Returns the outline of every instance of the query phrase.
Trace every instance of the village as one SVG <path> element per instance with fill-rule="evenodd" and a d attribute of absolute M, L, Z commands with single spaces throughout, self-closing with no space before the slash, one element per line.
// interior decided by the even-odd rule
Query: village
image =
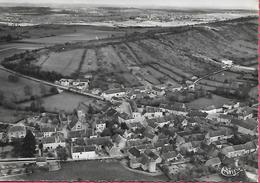
<path fill-rule="evenodd" d="M 166 174 L 172 181 L 196 179 L 201 177 L 222 172 L 223 166 L 227 171 L 226 177 L 237 175 L 237 169 L 243 168 L 243 173 L 250 171 L 254 175 L 257 168 L 258 133 L 257 106 L 239 102 L 230 102 L 219 108 L 212 108 L 201 110 L 189 109 L 184 103 L 178 102 L 170 103 L 160 103 L 157 107 L 143 103 L 141 99 L 163 96 L 167 90 L 166 86 L 153 86 L 151 87 L 138 87 L 130 89 L 119 88 L 98 93 L 110 103 L 104 111 L 99 111 L 92 106 L 80 103 L 73 113 L 60 112 L 56 114 L 52 113 L 38 113 L 13 125 L 3 125 L 1 133 L 2 159 L 11 160 L 22 157 L 18 152 L 14 153 L 21 144 L 23 139 L 30 133 L 35 140 L 35 150 L 32 158 L 40 159 L 46 163 L 49 159 L 59 161 L 72 161 L 116 159 L 131 171 L 135 171 L 151 175 Z M 82 89 L 87 89 L 88 82 L 67 80 L 63 79 L 59 82 L 65 86 L 73 85 Z M 5 176 L 15 174 L 15 167 L 10 169 L 1 168 L 0 176 Z M 181 88 L 179 92 L 189 91 L 194 92 L 199 89 L 187 87 L 185 89 Z M 11 147 L 9 151 L 3 151 L 6 146 Z"/>

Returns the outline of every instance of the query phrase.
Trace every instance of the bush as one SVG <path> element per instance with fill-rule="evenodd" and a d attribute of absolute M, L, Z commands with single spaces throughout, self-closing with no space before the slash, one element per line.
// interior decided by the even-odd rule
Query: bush
<path fill-rule="evenodd" d="M 18 77 L 15 75 L 9 75 L 8 78 L 9 81 L 15 83 L 17 83 L 19 81 L 19 77 Z"/>

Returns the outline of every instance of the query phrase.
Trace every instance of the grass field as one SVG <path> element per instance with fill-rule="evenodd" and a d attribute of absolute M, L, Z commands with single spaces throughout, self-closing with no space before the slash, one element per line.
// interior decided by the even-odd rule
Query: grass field
<path fill-rule="evenodd" d="M 62 169 L 58 171 L 47 172 L 49 171 L 41 172 L 36 172 L 30 175 L 25 175 L 17 177 L 17 180 L 21 180 L 34 181 L 38 180 L 61 181 L 78 181 L 79 179 L 82 181 L 166 181 L 169 179 L 165 175 L 157 176 L 151 176 L 143 174 L 130 171 L 125 168 L 118 162 L 113 162 L 91 161 L 81 161 L 77 162 L 70 162 L 61 164 Z M 15 180 L 16 178 L 11 178 L 8 180 Z"/>
<path fill-rule="evenodd" d="M 42 63 L 44 59 L 40 58 L 40 61 L 39 61 L 41 65 L 43 70 L 52 71 L 54 71 L 60 73 L 65 76 L 69 76 L 77 70 L 82 57 L 82 55 L 84 51 L 84 49 L 74 49 L 76 50 L 72 50 L 63 52 L 52 52 L 44 63 Z"/>
<path fill-rule="evenodd" d="M 213 105 L 218 108 L 219 107 L 224 106 L 222 105 L 227 103 L 232 100 L 231 99 L 225 98 L 220 96 L 214 95 L 213 94 L 211 99 L 205 98 L 200 98 L 193 101 L 189 103 L 188 102 L 188 106 L 191 108 L 198 109 L 203 109 L 209 106 L 212 106 Z"/>
<path fill-rule="evenodd" d="M 87 29 L 81 29 L 77 30 L 75 29 L 76 32 L 64 34 L 59 34 L 55 35 L 55 33 L 50 36 L 40 38 L 36 38 L 24 39 L 22 41 L 30 43 L 35 43 L 54 44 L 59 44 L 69 42 L 87 41 L 91 40 L 107 38 L 112 36 L 120 36 L 124 34 L 124 33 L 119 31 L 99 30 L 91 29 L 85 28 Z"/>
<path fill-rule="evenodd" d="M 194 76 L 201 77 L 221 69 L 208 60 L 214 59 L 219 62 L 223 59 L 230 59 L 237 64 L 251 64 L 255 67 L 255 58 L 257 58 L 257 20 L 252 18 L 252 20 L 238 20 L 232 23 L 228 22 L 214 23 L 206 25 L 200 25 L 188 28 L 172 28 L 163 33 L 150 33 L 129 35 L 124 38 L 119 38 L 87 42 L 76 45 L 77 50 L 73 45 L 68 46 L 64 45 L 65 49 L 61 52 L 57 52 L 47 51 L 46 56 L 40 56 L 37 64 L 41 66 L 43 70 L 55 71 L 65 76 L 70 76 L 76 73 L 86 74 L 91 72 L 97 75 L 108 73 L 109 77 L 116 74 L 124 75 L 128 75 L 132 72 L 127 68 L 130 66 L 137 66 L 140 68 L 139 73 L 140 78 L 154 84 L 161 84 L 166 82 L 170 82 L 176 85 L 180 84 Z M 95 30 L 94 28 L 90 30 L 82 30 L 65 34 L 59 34 L 57 39 L 78 40 L 91 39 L 95 39 L 96 34 L 108 36 L 110 33 L 117 31 Z M 212 88 L 222 86 L 229 87 L 224 82 L 226 79 L 235 81 L 238 75 L 233 73 L 225 72 L 224 75 L 217 75 L 202 81 L 208 90 L 215 90 Z M 128 80 L 124 77 L 124 84 L 127 85 L 135 78 L 134 73 L 132 78 Z M 116 83 L 122 83 L 121 78 L 117 79 Z M 78 45 L 83 45 L 79 49 Z M 43 39 L 51 39 L 51 37 Z M 118 31 L 121 35 L 122 32 Z"/>
<path fill-rule="evenodd" d="M 0 107 L 0 122 L 10 123 L 14 123 L 22 119 L 23 119 L 28 116 L 28 112 L 20 111 L 13 110 L 2 108 L 4 107 Z"/>
<path fill-rule="evenodd" d="M 1 87 L 0 89 L 4 94 L 5 99 L 15 102 L 21 101 L 27 99 L 29 99 L 31 96 L 32 95 L 42 96 L 41 87 L 43 87 L 45 91 L 45 94 L 48 94 L 50 89 L 50 87 L 45 85 L 41 85 L 40 83 L 32 81 L 27 79 L 21 78 L 19 78 L 18 82 L 15 83 L 8 80 L 8 76 L 11 74 L 5 71 L 1 70 L 0 71 L 0 79 Z M 31 95 L 26 95 L 26 94 L 24 90 L 25 86 L 29 86 L 31 89 Z"/>
<path fill-rule="evenodd" d="M 84 96 L 78 95 L 71 93 L 67 92 L 63 92 L 63 93 L 48 97 L 46 97 L 42 99 L 43 103 L 43 107 L 44 107 L 46 111 L 51 112 L 58 112 L 62 110 L 63 110 L 70 113 L 73 112 L 74 109 L 76 109 L 80 102 L 81 103 L 82 102 L 87 105 L 91 104 L 92 105 L 98 108 L 102 108 L 105 104 L 104 102 L 100 101 Z M 27 102 L 20 104 L 21 107 L 25 107 L 30 106 L 31 102 Z"/>

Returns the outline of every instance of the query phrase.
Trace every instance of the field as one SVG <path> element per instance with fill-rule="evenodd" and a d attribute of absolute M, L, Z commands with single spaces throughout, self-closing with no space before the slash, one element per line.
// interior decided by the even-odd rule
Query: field
<path fill-rule="evenodd" d="M 58 112 L 62 110 L 67 111 L 65 112 L 71 113 L 76 109 L 80 102 L 81 103 L 82 102 L 87 105 L 91 104 L 99 109 L 100 109 L 105 106 L 105 103 L 101 101 L 96 100 L 85 96 L 78 95 L 72 94 L 74 93 L 63 92 L 63 93 L 51 96 L 50 97 L 46 97 L 42 99 L 43 103 L 42 105 L 45 109 L 46 111 L 51 112 Z M 30 106 L 31 102 L 26 102 L 19 105 L 21 107 L 25 107 Z"/>
<path fill-rule="evenodd" d="M 32 81 L 27 79 L 21 78 L 19 78 L 18 82 L 11 82 L 8 80 L 8 76 L 11 74 L 5 71 L 1 70 L 0 71 L 0 80 L 1 86 L 0 91 L 2 91 L 4 95 L 4 98 L 10 101 L 17 102 L 22 101 L 28 99 L 32 96 L 41 96 L 44 94 L 48 94 L 50 89 L 50 87 L 45 85 L 41 85 L 40 83 Z M 24 88 L 27 86 L 29 86 L 31 90 L 31 92 L 28 92 L 26 93 Z M 44 89 L 44 93 L 43 91 Z"/>
<path fill-rule="evenodd" d="M 215 95 L 214 96 L 213 94 L 211 99 L 205 98 L 200 98 L 193 101 L 189 103 L 188 102 L 188 106 L 191 108 L 198 109 L 205 109 L 206 107 L 214 105 L 214 106 L 218 108 L 231 101 L 230 99 Z"/>
<path fill-rule="evenodd" d="M 47 55 L 43 55 L 44 58 L 40 57 L 40 59 L 38 63 L 36 64 L 39 64 L 43 70 L 52 71 L 56 71 L 54 72 L 60 73 L 65 76 L 69 76 L 76 71 L 77 71 L 79 64 L 81 61 L 84 50 L 85 49 L 75 49 L 77 50 L 72 50 L 64 52 L 53 52 L 46 56 Z"/>
<path fill-rule="evenodd" d="M 27 50 L 31 50 L 38 49 L 44 47 L 44 45 L 38 44 L 21 43 L 7 43 L 3 44 L 0 44 L 0 64 L 1 62 L 4 58 L 12 56 L 13 54 L 25 52 Z"/>
<path fill-rule="evenodd" d="M 13 177 L 9 180 L 15 180 L 17 177 L 17 180 L 21 180 L 34 181 L 38 180 L 61 181 L 79 181 L 77 180 L 86 181 L 145 181 L 166 181 L 169 179 L 163 175 L 161 176 L 151 176 L 133 172 L 128 170 L 122 166 L 119 162 L 113 162 L 91 161 L 80 161 L 76 162 L 70 162 L 61 164 L 62 169 L 58 171 L 48 172 L 36 172 L 30 175 L 26 175 L 15 177 Z"/>
<path fill-rule="evenodd" d="M 22 40 L 23 42 L 34 43 L 53 44 L 60 44 L 68 42 L 88 41 L 91 40 L 108 38 L 114 36 L 119 36 L 123 35 L 123 32 L 118 31 L 102 30 L 89 29 L 86 27 L 85 29 L 83 28 L 76 29 L 78 28 L 76 27 L 73 33 L 71 29 L 71 33 L 64 34 L 63 35 L 61 31 L 61 34 L 54 35 L 56 34 L 55 32 L 50 36 L 45 37 L 24 39 Z"/>
<path fill-rule="evenodd" d="M 206 24 L 187 27 L 176 27 L 156 29 L 142 33 L 128 34 L 123 37 L 118 37 L 117 32 L 123 33 L 116 29 L 103 28 L 99 30 L 93 27 L 88 27 L 85 31 L 81 28 L 74 33 L 62 34 L 56 35 L 61 39 L 75 40 L 84 35 L 95 38 L 95 33 L 109 35 L 104 32 L 115 32 L 115 37 L 107 39 L 94 40 L 87 42 L 68 44 L 47 48 L 42 51 L 37 52 L 38 56 L 38 60 L 33 63 L 41 67 L 42 70 L 54 71 L 66 77 L 73 77 L 77 78 L 86 74 L 93 74 L 95 78 L 95 87 L 104 88 L 103 83 L 96 82 L 98 78 L 104 81 L 116 84 L 123 84 L 128 87 L 136 86 L 142 83 L 147 82 L 154 85 L 161 84 L 170 83 L 175 86 L 179 86 L 194 76 L 201 77 L 221 69 L 221 66 L 216 66 L 210 59 L 220 63 L 222 59 L 231 59 L 235 64 L 246 65 L 255 67 L 257 55 L 257 18 L 244 18 L 230 21 L 210 23 Z M 212 91 L 219 87 L 229 88 L 233 91 L 237 89 L 236 83 L 245 83 L 246 81 L 241 79 L 242 73 L 224 72 L 205 79 L 199 82 L 200 86 L 207 90 Z M 75 29 L 81 27 L 75 25 Z"/>
<path fill-rule="evenodd" d="M 20 120 L 25 118 L 26 116 L 27 118 L 28 112 L 20 111 L 6 109 L 2 107 L 0 107 L 0 122 L 10 123 L 14 123 Z"/>

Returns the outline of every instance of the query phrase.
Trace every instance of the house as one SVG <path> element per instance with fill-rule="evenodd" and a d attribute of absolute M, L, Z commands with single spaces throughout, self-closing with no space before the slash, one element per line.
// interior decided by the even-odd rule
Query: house
<path fill-rule="evenodd" d="M 236 103 L 232 101 L 229 102 L 225 104 L 224 104 L 222 108 L 225 110 L 230 110 L 235 108 L 239 108 L 240 104 L 239 102 Z"/>
<path fill-rule="evenodd" d="M 210 167 L 212 167 L 218 169 L 219 168 L 221 164 L 221 160 L 217 157 L 215 158 L 213 158 L 206 161 L 205 166 Z"/>
<path fill-rule="evenodd" d="M 10 142 L 14 139 L 18 139 L 23 138 L 26 136 L 26 127 L 23 125 L 13 125 L 15 126 L 11 126 L 8 130 L 8 131 L 7 135 Z"/>
<path fill-rule="evenodd" d="M 126 91 L 123 89 L 110 89 L 112 90 L 108 90 L 102 93 L 101 96 L 108 100 L 110 100 L 114 97 L 120 98 L 125 96 L 126 95 Z"/>
<path fill-rule="evenodd" d="M 186 115 L 188 114 L 187 109 L 184 103 L 180 103 L 176 102 L 175 103 L 170 105 L 168 104 L 160 104 L 160 106 L 159 106 L 164 112 L 168 112 L 172 114 L 179 115 L 187 116 Z"/>
<path fill-rule="evenodd" d="M 72 142 L 74 142 L 78 139 L 89 138 L 91 136 L 92 132 L 92 131 L 91 129 L 87 129 L 85 130 L 71 131 L 68 133 L 68 137 L 70 138 Z"/>
<path fill-rule="evenodd" d="M 146 149 L 144 152 L 144 154 L 145 154 L 150 158 L 157 163 L 161 163 L 162 159 L 161 157 L 151 150 L 150 149 Z"/>
<path fill-rule="evenodd" d="M 187 142 L 182 144 L 178 147 L 177 148 L 178 150 L 183 151 L 196 153 L 200 149 L 201 141 L 194 141 L 190 142 Z"/>
<path fill-rule="evenodd" d="M 43 146 L 43 149 L 46 150 L 55 150 L 58 146 L 65 147 L 66 147 L 66 144 L 65 139 L 60 138 L 55 136 L 50 136 L 52 137 L 48 137 L 42 138 L 40 142 L 42 142 Z"/>
<path fill-rule="evenodd" d="M 214 114 L 223 112 L 223 108 L 217 108 L 213 105 L 207 107 L 203 110 L 200 111 L 205 112 L 209 114 Z"/>
<path fill-rule="evenodd" d="M 40 133 L 41 131 L 43 133 L 43 137 L 49 137 L 56 133 L 56 128 L 54 127 L 43 127 L 40 129 Z"/>
<path fill-rule="evenodd" d="M 139 122 L 134 122 L 136 123 L 128 123 L 127 126 L 128 128 L 134 131 L 138 129 L 141 129 L 145 127 Z"/>
<path fill-rule="evenodd" d="M 233 116 L 232 115 L 220 114 L 217 118 L 217 122 L 227 124 L 225 125 L 229 125 L 230 124 L 232 119 L 233 119 Z"/>
<path fill-rule="evenodd" d="M 162 154 L 174 151 L 175 150 L 173 146 L 171 145 L 164 145 L 161 149 L 160 151 Z"/>
<path fill-rule="evenodd" d="M 128 153 L 128 156 L 130 160 L 133 159 L 139 158 L 141 155 L 141 151 L 140 151 L 135 147 L 133 147 L 129 149 L 127 155 Z"/>
<path fill-rule="evenodd" d="M 156 95 L 157 96 L 161 96 L 165 95 L 165 90 L 163 88 L 156 86 L 152 86 L 152 93 Z"/>
<path fill-rule="evenodd" d="M 75 146 L 71 148 L 73 149 L 72 150 L 71 155 L 72 153 L 72 159 L 76 160 L 83 159 L 93 159 L 97 158 L 98 155 L 96 153 L 96 147 L 94 146 Z"/>
<path fill-rule="evenodd" d="M 98 133 L 102 133 L 106 127 L 106 123 L 102 121 L 97 121 L 95 126 L 97 134 Z"/>
<path fill-rule="evenodd" d="M 125 113 L 132 117 L 132 108 L 129 102 L 124 101 L 115 109 L 120 113 Z"/>
<path fill-rule="evenodd" d="M 112 145 L 111 138 L 109 137 L 95 137 L 93 138 L 85 138 L 84 141 L 85 139 L 85 144 L 88 145 L 93 145 L 100 148 L 103 146 L 103 147 Z"/>
<path fill-rule="evenodd" d="M 146 154 L 142 153 L 144 154 L 141 154 L 140 163 L 141 164 L 141 168 L 145 171 L 151 172 L 152 173 L 156 172 L 156 161 L 155 161 L 151 158 L 149 158 Z"/>
<path fill-rule="evenodd" d="M 242 120 L 245 120 L 253 118 L 254 110 L 253 108 L 249 107 L 245 107 L 240 110 L 238 110 L 238 118 Z"/>
<path fill-rule="evenodd" d="M 148 119 L 163 117 L 164 113 L 163 112 L 160 108 L 148 106 L 146 106 L 144 110 L 144 112 L 143 116 Z"/>
<path fill-rule="evenodd" d="M 133 121 L 134 121 L 132 117 L 128 114 L 124 112 L 123 113 L 119 113 L 118 118 L 118 122 L 121 123 L 126 123 L 127 124 L 132 122 Z"/>
<path fill-rule="evenodd" d="M 170 152 L 162 153 L 161 158 L 162 156 L 162 160 L 166 163 L 170 163 L 171 161 L 175 161 L 182 160 L 184 158 L 181 154 L 176 152 L 177 151 L 172 151 Z"/>
<path fill-rule="evenodd" d="M 214 142 L 219 141 L 226 140 L 232 138 L 234 135 L 230 129 L 226 128 L 225 129 L 221 129 L 216 131 L 214 129 L 214 131 L 212 130 L 208 132 L 205 136 L 205 141 L 206 139 L 207 144 L 210 144 Z"/>
<path fill-rule="evenodd" d="M 84 123 L 83 125 L 83 121 L 79 119 L 76 115 L 73 115 L 69 118 L 71 118 L 70 121 L 68 125 L 68 129 L 72 131 L 80 131 L 86 129 L 86 127 Z"/>
<path fill-rule="evenodd" d="M 247 155 L 254 152 L 258 149 L 258 145 L 257 143 L 259 142 L 255 141 L 252 141 L 248 142 L 244 144 L 236 145 L 232 146 L 228 146 L 222 149 L 222 154 L 223 154 L 229 158 L 237 157 Z"/>
<path fill-rule="evenodd" d="M 118 148 L 122 149 L 126 147 L 126 143 L 127 139 L 126 139 L 120 135 L 119 134 L 115 134 L 117 135 L 112 136 L 112 139 L 116 146 L 116 147 L 120 147 Z"/>
<path fill-rule="evenodd" d="M 146 139 L 153 144 L 155 144 L 158 140 L 158 135 L 155 135 L 157 134 L 146 132 L 148 133 L 145 133 L 143 134 Z"/>
<path fill-rule="evenodd" d="M 231 124 L 235 126 L 237 126 L 238 130 L 239 133 L 252 135 L 253 136 L 258 134 L 258 122 L 256 120 L 252 119 L 242 120 L 241 120 L 236 119 L 232 120 Z"/>

